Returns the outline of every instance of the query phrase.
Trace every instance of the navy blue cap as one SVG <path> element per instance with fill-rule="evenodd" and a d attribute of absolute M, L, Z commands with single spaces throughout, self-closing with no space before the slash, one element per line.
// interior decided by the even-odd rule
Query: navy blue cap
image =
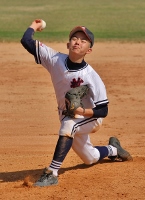
<path fill-rule="evenodd" d="M 70 40 L 75 33 L 80 31 L 85 33 L 85 34 L 89 40 L 91 44 L 91 48 L 93 46 L 94 42 L 94 36 L 92 32 L 90 30 L 83 26 L 76 26 L 78 27 L 74 27 L 70 33 L 69 36 L 69 38 Z"/>

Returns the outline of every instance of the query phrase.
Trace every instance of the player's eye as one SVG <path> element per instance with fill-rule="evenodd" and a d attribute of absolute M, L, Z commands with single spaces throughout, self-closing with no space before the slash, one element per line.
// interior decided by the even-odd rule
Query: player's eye
<path fill-rule="evenodd" d="M 78 40 L 77 39 L 77 37 L 72 37 L 71 39 L 74 41 Z"/>
<path fill-rule="evenodd" d="M 87 41 L 84 39 L 81 40 L 82 43 L 86 43 Z"/>

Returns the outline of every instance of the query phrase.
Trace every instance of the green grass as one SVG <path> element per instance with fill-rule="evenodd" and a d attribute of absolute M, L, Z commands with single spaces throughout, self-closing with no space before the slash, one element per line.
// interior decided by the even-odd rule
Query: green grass
<path fill-rule="evenodd" d="M 75 1 L 77 0 L 27 0 L 23 1 L 17 0 L 7 0 L 6 2 L 1 0 L 0 5 L 0 42 L 15 41 L 19 42 L 24 32 L 34 19 L 41 18 L 45 20 L 47 24 L 46 28 L 43 32 L 35 34 L 35 37 L 42 40 L 53 41 L 63 41 L 67 40 L 69 32 L 74 26 L 81 25 L 87 26 L 94 34 L 97 41 L 106 41 L 115 40 L 124 41 L 145 42 L 145 0 L 81 0 Z"/>

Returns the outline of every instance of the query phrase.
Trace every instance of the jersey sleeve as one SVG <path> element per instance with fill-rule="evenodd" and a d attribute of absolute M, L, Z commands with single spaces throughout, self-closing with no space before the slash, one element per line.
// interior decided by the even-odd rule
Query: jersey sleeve
<path fill-rule="evenodd" d="M 54 66 L 57 61 L 57 59 L 59 52 L 49 47 L 37 40 L 36 41 L 36 53 L 35 60 L 37 64 L 41 64 L 44 67 L 49 71 L 50 71 L 52 66 Z"/>
<path fill-rule="evenodd" d="M 105 105 L 106 103 L 106 106 L 109 102 L 108 97 L 107 99 L 107 95 L 106 88 L 102 80 L 98 74 L 93 70 L 91 74 L 90 72 L 90 80 L 93 80 L 89 83 L 90 91 L 94 104 L 96 107 L 101 105 Z"/>

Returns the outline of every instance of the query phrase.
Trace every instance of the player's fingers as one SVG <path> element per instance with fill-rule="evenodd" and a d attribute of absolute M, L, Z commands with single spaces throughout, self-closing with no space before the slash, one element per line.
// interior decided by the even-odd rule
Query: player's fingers
<path fill-rule="evenodd" d="M 40 28 L 36 30 L 39 32 L 41 32 L 43 30 Z"/>
<path fill-rule="evenodd" d="M 43 21 L 40 19 L 36 19 L 35 22 L 37 23 L 41 23 Z"/>
<path fill-rule="evenodd" d="M 32 28 L 36 31 L 37 31 L 41 32 L 42 30 L 42 20 L 40 19 L 35 19 L 30 26 Z"/>

